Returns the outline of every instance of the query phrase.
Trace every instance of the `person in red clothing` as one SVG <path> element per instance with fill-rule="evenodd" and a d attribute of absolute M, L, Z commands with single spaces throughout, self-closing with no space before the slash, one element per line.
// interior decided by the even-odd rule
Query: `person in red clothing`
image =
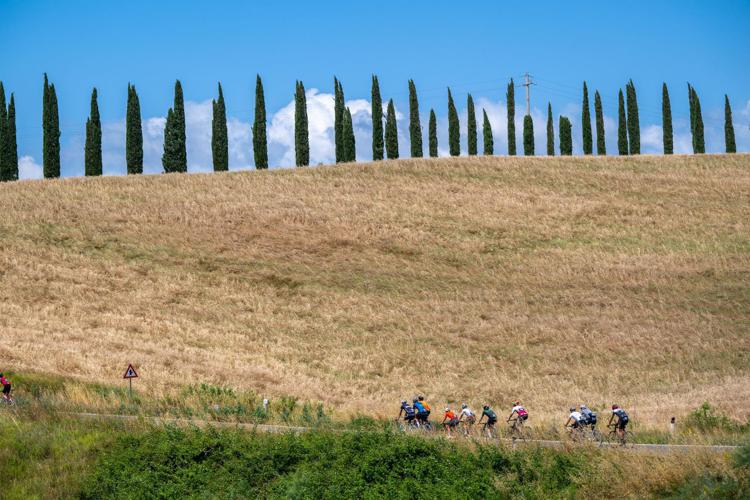
<path fill-rule="evenodd" d="M 10 393 L 11 395 L 11 384 L 9 380 L 5 377 L 3 373 L 0 373 L 0 384 L 3 388 L 2 393 L 2 397 L 7 401 L 11 400 Z"/>
<path fill-rule="evenodd" d="M 459 423 L 459 419 L 453 411 L 448 407 L 446 407 L 445 410 L 443 422 L 444 427 L 448 436 L 452 435 L 451 434 L 452 430 L 456 429 Z"/>

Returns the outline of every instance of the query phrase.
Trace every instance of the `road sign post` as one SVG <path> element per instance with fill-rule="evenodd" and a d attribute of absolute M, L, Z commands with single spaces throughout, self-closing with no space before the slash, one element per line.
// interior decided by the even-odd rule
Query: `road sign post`
<path fill-rule="evenodd" d="M 133 364 L 129 364 L 127 369 L 123 377 L 123 378 L 128 380 L 129 382 L 129 394 L 132 399 L 132 382 L 133 378 L 137 378 L 138 376 L 137 372 L 135 370 L 132 365 Z"/>

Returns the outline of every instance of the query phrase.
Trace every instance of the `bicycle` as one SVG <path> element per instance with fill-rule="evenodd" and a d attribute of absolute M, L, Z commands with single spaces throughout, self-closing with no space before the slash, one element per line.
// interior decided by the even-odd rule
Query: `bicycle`
<path fill-rule="evenodd" d="M 601 446 L 604 439 L 604 437 L 596 428 L 589 425 L 582 424 L 577 427 L 569 427 L 570 431 L 570 437 L 573 442 L 591 441 Z"/>
<path fill-rule="evenodd" d="M 0 401 L 4 404 L 10 407 L 12 407 L 16 405 L 16 401 L 14 397 L 9 395 L 7 399 L 4 397 L 0 397 Z"/>
<path fill-rule="evenodd" d="M 522 421 L 517 418 L 509 419 L 506 422 L 510 424 L 508 428 L 508 437 L 514 442 L 517 440 L 526 441 L 528 438 L 527 432 L 524 427 L 523 421 Z"/>
<path fill-rule="evenodd" d="M 633 446 L 633 443 L 635 439 L 634 433 L 626 429 L 620 437 L 616 425 L 612 423 L 612 425 L 607 426 L 612 429 L 608 434 L 606 440 L 608 443 L 613 444 L 617 443 L 623 447 Z"/>
<path fill-rule="evenodd" d="M 481 435 L 490 439 L 497 439 L 497 432 L 494 421 L 493 423 L 487 422 L 483 422 L 482 428 Z"/>
<path fill-rule="evenodd" d="M 458 428 L 463 436 L 467 438 L 473 433 L 474 428 L 476 421 L 467 419 L 459 422 Z"/>
<path fill-rule="evenodd" d="M 414 432 L 419 430 L 421 426 L 420 426 L 419 422 L 415 419 L 408 422 L 401 418 L 397 417 L 395 420 L 396 425 L 401 432 Z"/>

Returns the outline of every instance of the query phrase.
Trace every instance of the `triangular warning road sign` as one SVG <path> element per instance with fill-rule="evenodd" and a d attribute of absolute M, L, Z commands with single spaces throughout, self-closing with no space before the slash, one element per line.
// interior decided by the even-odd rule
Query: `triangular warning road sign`
<path fill-rule="evenodd" d="M 139 376 L 138 375 L 132 365 L 130 363 L 123 377 L 125 379 L 137 378 Z"/>

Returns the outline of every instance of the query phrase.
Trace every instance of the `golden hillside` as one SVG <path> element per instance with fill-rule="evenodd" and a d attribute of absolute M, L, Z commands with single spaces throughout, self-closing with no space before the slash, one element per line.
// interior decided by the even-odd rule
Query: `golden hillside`
<path fill-rule="evenodd" d="M 526 403 L 533 415 L 563 416 L 569 405 L 584 402 L 600 407 L 617 400 L 643 421 L 662 422 L 671 415 L 683 415 L 707 399 L 738 418 L 750 416 L 750 164 L 750 155 L 617 158 L 467 158 L 401 161 L 289 170 L 200 175 L 172 175 L 20 182 L 0 185 L 0 367 L 64 374 L 79 379 L 117 383 L 129 361 L 140 369 L 139 389 L 162 393 L 196 382 L 236 386 L 272 396 L 288 394 L 325 401 L 345 412 L 394 413 L 401 398 L 423 392 L 436 410 L 447 401 L 491 402 L 504 410 L 516 398 Z"/>

